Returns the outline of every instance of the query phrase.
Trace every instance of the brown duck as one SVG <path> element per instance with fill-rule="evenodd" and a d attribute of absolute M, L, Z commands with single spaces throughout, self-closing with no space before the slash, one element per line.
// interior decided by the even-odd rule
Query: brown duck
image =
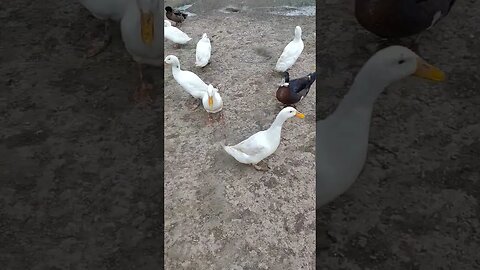
<path fill-rule="evenodd" d="M 456 0 L 355 0 L 355 15 L 360 25 L 369 31 L 383 38 L 400 38 L 419 34 L 435 25 L 440 20 L 446 16 L 450 11 Z"/>
<path fill-rule="evenodd" d="M 317 74 L 316 72 L 311 73 L 306 76 L 292 80 L 290 81 L 288 72 L 285 72 L 285 81 L 278 89 L 276 93 L 277 100 L 286 105 L 293 105 L 297 103 L 303 99 L 308 93 L 312 84 L 316 80 Z"/>
<path fill-rule="evenodd" d="M 169 20 L 173 21 L 177 24 L 182 23 L 187 17 L 189 15 L 178 10 L 174 10 L 172 7 L 168 6 L 166 7 L 165 8 L 166 12 L 166 16 Z"/>

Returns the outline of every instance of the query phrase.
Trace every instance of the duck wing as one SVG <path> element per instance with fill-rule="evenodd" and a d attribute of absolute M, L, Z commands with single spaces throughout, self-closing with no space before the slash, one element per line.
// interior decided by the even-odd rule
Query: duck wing
<path fill-rule="evenodd" d="M 311 86 L 314 82 L 316 80 L 317 74 L 318 73 L 314 72 L 304 77 L 292 80 L 289 83 L 290 91 L 291 91 L 298 95 L 303 97 L 307 95 L 309 91 Z"/>

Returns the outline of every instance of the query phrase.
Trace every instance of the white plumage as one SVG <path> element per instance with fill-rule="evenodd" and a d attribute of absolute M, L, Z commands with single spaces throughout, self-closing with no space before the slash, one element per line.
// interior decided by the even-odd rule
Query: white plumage
<path fill-rule="evenodd" d="M 197 44 L 196 49 L 196 60 L 195 65 L 198 67 L 203 67 L 207 65 L 210 60 L 211 54 L 211 43 L 206 33 L 204 33 L 201 38 Z"/>
<path fill-rule="evenodd" d="M 295 37 L 291 42 L 287 44 L 278 60 L 276 65 L 275 70 L 279 72 L 284 72 L 291 68 L 298 58 L 302 52 L 304 48 L 304 44 L 302 38 L 302 31 L 300 26 L 296 26 L 295 31 Z"/>

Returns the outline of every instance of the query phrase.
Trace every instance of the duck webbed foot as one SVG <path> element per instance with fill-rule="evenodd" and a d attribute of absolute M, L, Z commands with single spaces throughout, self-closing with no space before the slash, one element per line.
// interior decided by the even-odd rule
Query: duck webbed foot
<path fill-rule="evenodd" d="M 106 49 L 110 43 L 112 39 L 111 26 L 111 21 L 107 20 L 104 23 L 104 32 L 105 33 L 101 34 L 101 37 L 93 39 L 91 42 L 90 46 L 86 53 L 86 57 L 89 58 L 97 55 Z"/>
<path fill-rule="evenodd" d="M 268 171 L 270 168 L 267 163 L 264 163 L 264 166 L 262 166 L 258 165 L 258 163 L 256 164 L 252 164 L 254 168 L 258 171 Z"/>

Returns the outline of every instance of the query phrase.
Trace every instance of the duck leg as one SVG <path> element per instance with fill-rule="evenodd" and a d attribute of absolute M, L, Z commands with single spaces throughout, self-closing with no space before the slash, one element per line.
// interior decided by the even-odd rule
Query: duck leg
<path fill-rule="evenodd" d="M 89 58 L 97 55 L 106 49 L 110 43 L 112 39 L 111 26 L 112 22 L 109 20 L 105 20 L 104 25 L 104 32 L 100 40 L 94 39 L 91 43 L 90 48 L 87 50 L 86 57 Z"/>
<path fill-rule="evenodd" d="M 193 99 L 192 106 L 190 106 L 192 111 L 194 111 L 199 107 L 200 107 L 201 104 L 202 106 L 202 102 L 201 100 Z"/>
<path fill-rule="evenodd" d="M 143 71 L 143 65 L 140 63 L 138 63 L 139 74 L 140 78 L 140 85 L 136 90 L 134 94 L 134 99 L 135 103 L 139 104 L 140 103 L 144 103 L 151 104 L 153 101 L 150 95 L 150 93 L 153 89 L 153 85 L 149 83 L 144 80 Z"/>

